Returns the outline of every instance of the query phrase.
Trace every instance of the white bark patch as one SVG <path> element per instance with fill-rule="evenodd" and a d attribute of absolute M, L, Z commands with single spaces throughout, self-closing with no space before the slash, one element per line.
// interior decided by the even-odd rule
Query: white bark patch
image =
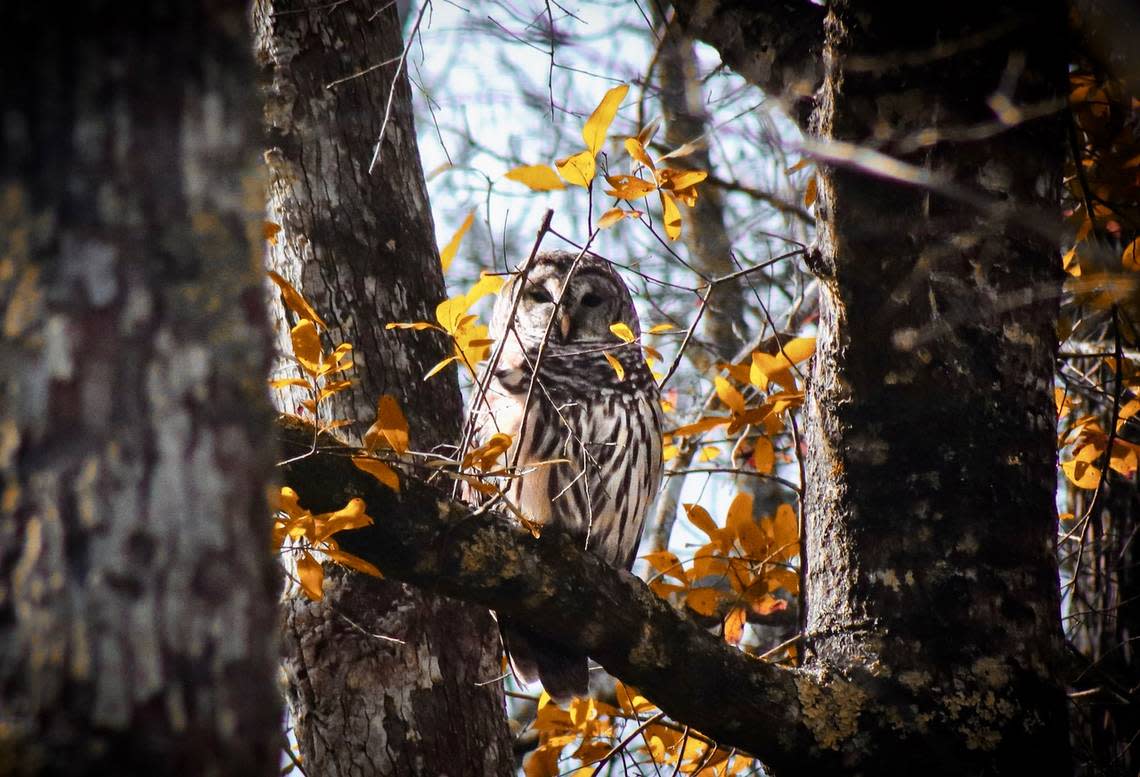
<path fill-rule="evenodd" d="M 48 319 L 44 328 L 44 348 L 43 352 L 44 364 L 51 379 L 62 381 L 71 381 L 74 373 L 74 361 L 72 353 L 73 344 L 68 327 L 68 319 L 61 315 L 52 315 Z"/>
<path fill-rule="evenodd" d="M 61 257 L 64 277 L 77 280 L 82 284 L 92 307 L 99 308 L 104 307 L 114 300 L 118 292 L 118 280 L 114 272 L 118 258 L 118 253 L 112 245 L 96 239 L 81 239 L 65 234 L 61 242 Z"/>

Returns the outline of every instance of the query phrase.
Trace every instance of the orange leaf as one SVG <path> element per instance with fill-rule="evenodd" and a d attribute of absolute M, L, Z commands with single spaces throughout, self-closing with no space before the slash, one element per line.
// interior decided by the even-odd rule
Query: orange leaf
<path fill-rule="evenodd" d="M 706 510 L 698 504 L 684 504 L 683 506 L 690 522 L 713 540 L 718 542 L 720 535 L 720 531 L 715 522 Z"/>
<path fill-rule="evenodd" d="M 309 320 L 327 331 L 327 325 L 304 298 L 290 283 L 277 273 L 271 270 L 266 273 L 270 278 L 280 289 L 285 306 L 301 318 Z"/>
<path fill-rule="evenodd" d="M 752 456 L 752 461 L 753 465 L 757 471 L 763 474 L 770 474 L 774 471 L 775 457 L 774 447 L 772 443 L 767 437 L 760 437 L 755 439 L 755 447 Z"/>
<path fill-rule="evenodd" d="M 660 574 L 674 577 L 687 586 L 688 581 L 681 563 L 675 554 L 667 550 L 662 550 L 650 553 L 642 557 Z"/>
<path fill-rule="evenodd" d="M 724 637 L 726 642 L 735 645 L 739 644 L 742 637 L 746 620 L 746 611 L 741 607 L 734 607 L 729 612 L 724 621 Z"/>
<path fill-rule="evenodd" d="M 338 549 L 326 548 L 323 551 L 329 558 L 343 565 L 368 575 L 379 578 L 383 578 L 382 574 L 378 568 L 369 562 L 354 555 Z"/>
<path fill-rule="evenodd" d="M 282 229 L 281 225 L 268 221 L 263 221 L 263 237 L 272 245 L 276 245 L 277 239 L 277 235 Z"/>
<path fill-rule="evenodd" d="M 1134 271 L 1140 270 L 1140 238 L 1138 238 L 1125 247 L 1122 254 L 1122 265 L 1125 270 Z"/>
<path fill-rule="evenodd" d="M 511 170 L 504 176 L 508 179 L 522 183 L 534 191 L 541 191 L 562 190 L 566 187 L 549 165 L 522 165 Z"/>
<path fill-rule="evenodd" d="M 604 190 L 606 195 L 629 201 L 642 198 L 657 189 L 656 184 L 646 181 L 640 177 L 629 175 L 617 175 L 613 176 L 607 176 L 606 180 L 615 188 L 611 190 Z"/>
<path fill-rule="evenodd" d="M 304 593 L 312 600 L 316 601 L 321 599 L 323 595 L 323 570 L 319 562 L 307 551 L 303 551 L 296 564 L 299 578 Z"/>
<path fill-rule="evenodd" d="M 409 440 L 409 430 L 408 423 L 395 397 L 385 393 L 378 402 L 376 420 L 364 435 L 364 447 L 368 450 L 374 450 L 378 447 L 387 447 L 401 454 L 407 451 Z"/>
<path fill-rule="evenodd" d="M 811 207 L 817 199 L 818 191 L 817 177 L 814 174 L 807 182 L 804 198 L 804 207 Z"/>
<path fill-rule="evenodd" d="M 717 607 L 722 595 L 719 590 L 710 588 L 699 588 L 697 589 L 691 589 L 685 599 L 687 607 L 702 615 L 710 616 L 716 613 Z"/>
<path fill-rule="evenodd" d="M 606 229 L 616 224 L 625 218 L 636 218 L 644 214 L 640 211 L 632 210 L 626 210 L 619 208 L 614 208 L 605 212 L 600 218 L 597 223 L 597 229 Z"/>
<path fill-rule="evenodd" d="M 357 468 L 371 475 L 388 488 L 396 492 L 400 492 L 400 483 L 398 475 L 388 464 L 377 459 L 366 457 L 352 457 L 352 462 Z"/>
<path fill-rule="evenodd" d="M 674 437 L 685 437 L 708 431 L 722 425 L 730 423 L 732 419 L 727 417 L 717 416 L 706 416 L 690 424 L 685 425 L 667 433 Z"/>

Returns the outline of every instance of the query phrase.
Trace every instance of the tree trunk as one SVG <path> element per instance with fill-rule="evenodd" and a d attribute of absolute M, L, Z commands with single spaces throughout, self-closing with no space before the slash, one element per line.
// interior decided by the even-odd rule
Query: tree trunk
<path fill-rule="evenodd" d="M 20 4 L 5 11 L 0 71 L 4 118 L 0 157 L 0 392 L 0 468 L 0 775 L 274 775 L 280 732 L 280 703 L 275 687 L 274 593 L 264 486 L 270 471 L 270 410 L 263 381 L 269 355 L 259 269 L 261 202 L 253 73 L 244 3 L 156 1 L 144 4 Z"/>
<path fill-rule="evenodd" d="M 805 668 L 847 676 L 851 693 L 820 715 L 850 724 L 820 730 L 847 759 L 859 758 L 871 774 L 904 774 L 921 762 L 925 774 L 1060 774 L 1069 772 L 1065 701 L 1056 666 L 1061 643 L 1055 551 L 1055 411 L 1051 397 L 1059 275 L 1056 238 L 1063 139 L 1058 113 L 1065 87 L 1064 13 L 1060 3 L 944 6 L 918 17 L 869 10 L 860 2 L 833 3 L 826 25 L 825 53 L 829 66 L 816 119 L 820 155 L 834 164 L 820 168 L 819 249 L 812 264 L 822 283 L 820 330 L 806 421 L 810 449 L 806 500 L 807 620 Z M 889 683 L 893 697 L 873 699 L 874 715 L 887 718 L 896 736 L 859 741 L 869 709 L 864 694 Z M 866 148 L 882 152 L 929 176 L 935 190 L 896 179 L 898 165 L 867 163 Z M 1058 105 L 1042 119 L 1022 115 L 1053 100 Z"/>
<path fill-rule="evenodd" d="M 462 407 L 454 367 L 424 383 L 423 374 L 451 352 L 451 343 L 434 332 L 386 331 L 387 322 L 432 320 L 445 291 L 413 123 L 410 88 L 398 61 L 403 46 L 395 7 L 358 1 L 317 6 L 301 1 L 256 4 L 257 52 L 271 79 L 266 112 L 272 139 L 267 157 L 272 175 L 269 218 L 283 227 L 268 258 L 271 267 L 290 280 L 328 321 L 333 341 L 353 344 L 353 388 L 329 400 L 328 416 L 355 421 L 340 436 L 354 444 L 375 417 L 378 398 L 393 394 L 409 420 L 411 450 L 424 451 L 459 441 Z M 513 761 L 501 687 L 501 652 L 494 623 L 485 608 L 425 594 L 398 582 L 378 581 L 326 565 L 328 580 L 321 603 L 293 596 L 284 603 L 286 657 L 290 702 L 302 753 L 309 776 L 356 774 L 511 774 Z M 279 347 L 289 354 L 287 313 L 274 305 Z M 384 125 L 393 83 L 395 88 L 376 169 L 368 172 L 373 149 Z M 296 405 L 286 397 L 284 410 Z"/>

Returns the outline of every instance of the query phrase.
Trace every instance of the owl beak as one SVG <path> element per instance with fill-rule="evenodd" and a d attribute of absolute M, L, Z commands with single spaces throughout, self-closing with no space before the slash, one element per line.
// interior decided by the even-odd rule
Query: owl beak
<path fill-rule="evenodd" d="M 571 327 L 571 318 L 568 312 L 563 311 L 560 315 L 559 328 L 564 342 L 568 340 Z"/>

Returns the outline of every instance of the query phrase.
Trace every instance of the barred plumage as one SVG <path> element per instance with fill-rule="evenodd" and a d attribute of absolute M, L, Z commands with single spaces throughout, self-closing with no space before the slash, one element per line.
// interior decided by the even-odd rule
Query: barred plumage
<path fill-rule="evenodd" d="M 568 532 L 608 563 L 627 569 L 632 567 L 646 514 L 658 490 L 662 470 L 661 413 L 657 386 L 637 343 L 625 344 L 609 330 L 612 323 L 626 324 L 636 337 L 641 332 L 632 299 L 620 276 L 601 258 L 588 254 L 581 257 L 567 252 L 547 252 L 536 257 L 523 289 L 520 275 L 515 277 L 496 303 L 490 334 L 504 350 L 484 396 L 477 402 L 479 436 L 484 439 L 497 431 L 511 434 L 515 441 L 507 457 L 525 473 L 512 482 L 507 494 L 530 520 Z M 547 691 L 558 700 L 587 693 L 586 660 L 505 622 L 502 631 L 516 671 L 524 681 L 542 680 Z M 624 373 L 620 378 L 605 356 L 616 358 Z"/>

